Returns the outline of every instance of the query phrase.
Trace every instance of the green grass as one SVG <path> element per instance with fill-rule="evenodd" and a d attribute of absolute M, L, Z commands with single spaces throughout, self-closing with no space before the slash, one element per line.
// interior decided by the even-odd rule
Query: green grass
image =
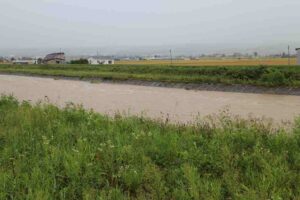
<path fill-rule="evenodd" d="M 0 65 L 0 73 L 10 73 L 14 74 L 19 73 L 25 74 L 44 75 L 86 78 L 100 78 L 108 80 L 133 80 L 156 81 L 176 83 L 209 83 L 214 84 L 218 83 L 225 84 L 235 84 L 250 85 L 272 87 L 282 86 L 293 87 L 300 87 L 300 66 L 231 66 L 233 67 L 227 66 L 222 67 L 220 66 L 213 67 L 199 66 L 173 66 L 159 65 L 155 66 L 139 65 L 124 65 L 102 66 L 78 65 L 7 65 Z"/>
<path fill-rule="evenodd" d="M 289 131 L 282 129 L 275 130 L 259 121 L 247 121 L 240 119 L 235 119 L 223 114 L 209 122 L 202 121 L 189 126 L 185 125 L 176 125 L 134 117 L 124 117 L 117 115 L 113 118 L 101 115 L 70 104 L 64 110 L 48 104 L 31 105 L 27 102 L 19 102 L 11 96 L 1 96 L 0 101 L 0 199 L 155 199 L 271 199 L 275 200 L 284 199 L 300 199 L 300 119 L 295 123 L 295 127 Z"/>

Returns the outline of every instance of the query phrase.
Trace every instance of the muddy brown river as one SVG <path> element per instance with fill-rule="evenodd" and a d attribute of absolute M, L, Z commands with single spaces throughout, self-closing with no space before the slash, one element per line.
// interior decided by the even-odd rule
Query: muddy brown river
<path fill-rule="evenodd" d="M 12 94 L 20 100 L 29 100 L 33 102 L 47 99 L 52 103 L 63 106 L 68 102 L 72 102 L 78 104 L 82 104 L 85 108 L 94 110 L 97 112 L 108 114 L 113 114 L 117 111 L 124 112 L 131 115 L 137 115 L 142 113 L 147 116 L 153 118 L 168 118 L 175 122 L 191 122 L 198 116 L 202 117 L 213 114 L 217 114 L 223 110 L 228 110 L 233 114 L 246 118 L 249 116 L 271 118 L 276 122 L 287 121 L 293 121 L 295 117 L 300 115 L 300 96 L 257 94 L 204 91 L 196 91 L 180 89 L 130 85 L 120 84 L 100 83 L 94 84 L 89 82 L 72 80 L 55 80 L 51 78 L 43 78 L 23 76 L 7 75 L 0 75 L 0 94 Z"/>

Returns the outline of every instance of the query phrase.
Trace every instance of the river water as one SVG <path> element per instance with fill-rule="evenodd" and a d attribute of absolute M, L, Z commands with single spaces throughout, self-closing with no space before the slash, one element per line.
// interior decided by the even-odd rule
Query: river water
<path fill-rule="evenodd" d="M 138 115 L 142 113 L 147 116 L 153 118 L 168 118 L 175 122 L 187 122 L 194 121 L 196 116 L 205 116 L 215 114 L 228 109 L 230 113 L 246 118 L 250 115 L 254 117 L 265 118 L 271 118 L 276 122 L 289 121 L 293 121 L 295 117 L 300 115 L 300 96 L 260 94 L 222 92 L 206 91 L 196 91 L 172 88 L 141 86 L 121 84 L 100 83 L 94 84 L 89 82 L 73 80 L 55 80 L 52 78 L 44 78 L 23 76 L 7 75 L 0 75 L 0 94 L 12 94 L 20 100 L 28 100 L 35 102 L 42 100 L 47 100 L 59 106 L 63 106 L 68 102 L 72 102 L 78 104 L 82 104 L 85 108 L 94 110 L 97 112 L 113 115 L 117 111 L 133 115 Z"/>

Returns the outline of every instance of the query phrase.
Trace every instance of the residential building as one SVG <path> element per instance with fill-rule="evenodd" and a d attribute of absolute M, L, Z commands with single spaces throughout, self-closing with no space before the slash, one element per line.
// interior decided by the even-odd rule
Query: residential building
<path fill-rule="evenodd" d="M 103 59 L 89 58 L 88 60 L 89 64 L 94 65 L 112 65 L 114 64 L 114 60 L 108 59 Z"/>
<path fill-rule="evenodd" d="M 65 56 L 65 54 L 63 53 L 51 53 L 53 54 L 49 54 L 43 59 L 43 63 L 46 64 L 64 64 L 66 59 Z"/>
<path fill-rule="evenodd" d="M 15 64 L 29 65 L 38 64 L 38 60 L 36 59 L 16 59 L 18 60 L 13 60 L 12 63 Z"/>

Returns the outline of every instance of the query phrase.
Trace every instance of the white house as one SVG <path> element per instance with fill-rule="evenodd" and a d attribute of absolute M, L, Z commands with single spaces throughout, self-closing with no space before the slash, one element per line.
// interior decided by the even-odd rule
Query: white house
<path fill-rule="evenodd" d="M 114 60 L 106 60 L 91 58 L 88 59 L 89 64 L 94 65 L 112 65 L 114 64 Z"/>
<path fill-rule="evenodd" d="M 99 64 L 97 59 L 91 58 L 88 59 L 89 64 L 94 65 L 98 65 Z"/>
<path fill-rule="evenodd" d="M 27 65 L 38 64 L 38 60 L 37 59 L 33 59 L 29 60 L 30 59 L 22 60 L 24 59 L 20 60 L 15 60 L 11 62 L 14 64 L 18 64 Z"/>
<path fill-rule="evenodd" d="M 297 53 L 297 64 L 300 65 L 300 48 L 298 48 L 296 49 Z"/>

